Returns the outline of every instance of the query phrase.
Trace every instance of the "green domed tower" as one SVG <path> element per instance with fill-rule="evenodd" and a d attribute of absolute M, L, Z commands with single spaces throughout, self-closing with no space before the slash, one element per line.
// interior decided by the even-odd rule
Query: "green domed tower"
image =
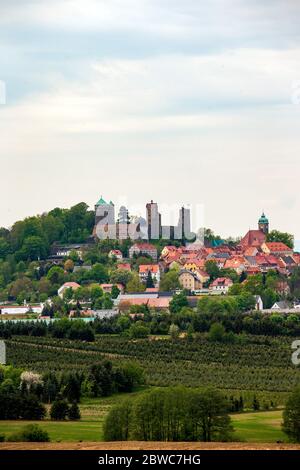
<path fill-rule="evenodd" d="M 258 227 L 263 233 L 267 235 L 269 232 L 269 221 L 265 214 L 263 212 L 258 222 Z"/>

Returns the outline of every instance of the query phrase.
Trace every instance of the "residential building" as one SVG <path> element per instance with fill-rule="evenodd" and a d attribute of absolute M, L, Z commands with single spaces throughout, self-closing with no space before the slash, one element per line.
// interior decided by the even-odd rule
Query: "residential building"
<path fill-rule="evenodd" d="M 233 284 L 233 281 L 229 278 L 224 277 L 220 277 L 216 279 L 210 284 L 210 290 L 214 293 L 227 294 L 229 289 Z"/>
<path fill-rule="evenodd" d="M 119 290 L 121 292 L 125 291 L 124 290 L 124 286 L 121 284 L 120 283 L 116 284 L 106 283 L 101 283 L 100 286 L 104 293 L 111 293 L 113 286 L 116 286 Z"/>
<path fill-rule="evenodd" d="M 199 277 L 198 276 L 198 272 L 194 272 L 183 269 L 179 274 L 179 282 L 182 288 L 191 291 L 191 292 L 202 289 L 203 285 L 203 283 Z"/>
<path fill-rule="evenodd" d="M 116 258 L 118 260 L 122 260 L 123 258 L 122 252 L 120 250 L 114 249 L 116 250 L 111 250 L 108 255 L 109 258 Z"/>
<path fill-rule="evenodd" d="M 62 299 L 64 294 L 67 289 L 77 290 L 81 286 L 78 283 L 74 282 L 65 282 L 58 290 L 58 294 Z"/>
<path fill-rule="evenodd" d="M 158 264 L 154 264 L 156 265 L 140 265 L 139 268 L 139 277 L 141 281 L 141 282 L 146 283 L 148 278 L 149 272 L 151 273 L 151 276 L 155 286 L 159 285 L 160 281 L 160 269 Z"/>
<path fill-rule="evenodd" d="M 123 263 L 117 263 L 117 269 L 122 270 L 124 270 L 131 271 L 131 267 L 130 263 L 126 263 L 122 262 Z"/>
<path fill-rule="evenodd" d="M 262 251 L 267 254 L 267 255 L 272 254 L 279 256 L 289 256 L 293 255 L 293 250 L 283 243 L 281 242 L 264 242 L 261 246 Z"/>
<path fill-rule="evenodd" d="M 129 250 L 129 257 L 132 258 L 136 255 L 139 256 L 143 255 L 147 255 L 151 257 L 154 261 L 157 261 L 157 250 L 155 246 L 149 243 L 137 243 L 133 245 L 132 245 L 130 249 Z"/>

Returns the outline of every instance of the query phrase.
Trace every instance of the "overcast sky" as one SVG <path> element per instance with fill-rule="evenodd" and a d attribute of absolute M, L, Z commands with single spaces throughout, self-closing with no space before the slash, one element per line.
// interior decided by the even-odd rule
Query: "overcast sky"
<path fill-rule="evenodd" d="M 1 160 L 0 225 L 8 226 L 18 219 L 46 211 L 54 207 L 68 207 L 80 201 L 93 205 L 102 196 L 117 203 L 123 197 L 131 206 L 152 199 L 165 206 L 179 202 L 205 206 L 205 225 L 224 236 L 239 236 L 255 226 L 263 208 L 270 219 L 271 227 L 291 232 L 300 240 L 299 196 L 300 160 L 300 2 L 292 0 L 0 0 L 0 79 L 6 84 L 6 104 L 0 104 L 0 154 Z"/>

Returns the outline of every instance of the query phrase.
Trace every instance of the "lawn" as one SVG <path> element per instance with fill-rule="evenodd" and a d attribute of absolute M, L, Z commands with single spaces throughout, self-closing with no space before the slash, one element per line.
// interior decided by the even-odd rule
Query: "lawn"
<path fill-rule="evenodd" d="M 235 428 L 236 432 L 235 434 L 236 438 L 244 442 L 275 442 L 279 441 L 286 442 L 287 438 L 281 430 L 282 415 L 282 411 L 269 411 L 267 412 L 259 412 L 236 414 L 231 416 L 234 428 Z"/>
<path fill-rule="evenodd" d="M 82 419 L 79 421 L 52 421 L 48 419 L 41 421 L 20 421 L 14 420 L 0 421 L 0 434 L 9 434 L 19 430 L 25 425 L 35 423 L 48 432 L 52 442 L 62 442 L 99 441 L 103 440 L 103 421 L 111 406 L 122 401 L 139 393 L 147 387 L 141 387 L 141 390 L 133 393 L 128 393 L 116 394 L 110 397 L 104 398 L 88 399 L 82 399 L 80 406 Z"/>
<path fill-rule="evenodd" d="M 99 441 L 103 440 L 103 421 L 111 406 L 129 397 L 134 397 L 137 393 L 115 395 L 107 398 L 89 399 L 84 399 L 80 405 L 82 420 L 75 422 L 67 421 L 61 422 L 46 420 L 37 422 L 42 428 L 48 431 L 50 438 L 52 442 L 78 442 Z M 252 443 L 275 442 L 279 441 L 286 442 L 286 436 L 281 432 L 282 411 L 268 411 L 266 412 L 254 412 L 235 414 L 231 415 L 237 441 L 248 442 Z M 18 430 L 28 423 L 27 421 L 0 421 L 0 433 L 9 434 Z"/>

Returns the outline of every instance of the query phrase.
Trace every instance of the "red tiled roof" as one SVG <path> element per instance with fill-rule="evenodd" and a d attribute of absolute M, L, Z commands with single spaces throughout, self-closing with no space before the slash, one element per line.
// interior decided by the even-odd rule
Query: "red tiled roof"
<path fill-rule="evenodd" d="M 230 278 L 223 277 L 221 277 L 216 279 L 211 283 L 210 287 L 224 286 L 230 286 L 234 283 L 233 282 Z"/>
<path fill-rule="evenodd" d="M 140 265 L 139 268 L 139 272 L 142 273 L 146 273 L 150 271 L 150 272 L 155 273 L 159 272 L 159 266 L 158 264 L 152 265 L 148 264 L 150 265 Z"/>
<path fill-rule="evenodd" d="M 266 242 L 265 244 L 270 251 L 271 252 L 276 252 L 289 251 L 293 251 L 287 245 L 281 242 Z"/>
<path fill-rule="evenodd" d="M 260 230 L 249 230 L 249 231 L 245 236 L 240 242 L 240 245 L 245 247 L 254 246 L 259 247 L 264 243 L 266 239 L 266 235 Z"/>
<path fill-rule="evenodd" d="M 136 243 L 130 248 L 138 249 L 142 251 L 145 250 L 157 250 L 155 246 L 151 244 L 147 243 Z"/>

